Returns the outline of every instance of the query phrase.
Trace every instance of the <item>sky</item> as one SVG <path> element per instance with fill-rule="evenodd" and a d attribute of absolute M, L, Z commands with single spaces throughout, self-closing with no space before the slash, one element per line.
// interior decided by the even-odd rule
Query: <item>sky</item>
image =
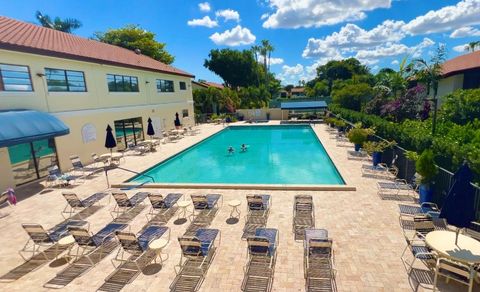
<path fill-rule="evenodd" d="M 127 24 L 136 24 L 156 34 L 156 40 L 165 43 L 167 51 L 175 56 L 174 66 L 193 74 L 198 79 L 221 82 L 221 78 L 202 66 L 211 49 L 229 48 L 243 50 L 267 38 L 274 46 L 271 69 L 284 84 L 298 84 L 298 80 L 309 80 L 315 77 L 315 68 L 331 60 L 355 57 L 370 67 L 373 72 L 385 67 L 396 69 L 404 57 L 429 59 L 439 44 L 446 44 L 449 59 L 466 53 L 464 48 L 467 43 L 480 40 L 480 0 L 267 0 L 213 0 L 209 1 L 183 0 L 105 0 L 101 1 L 95 0 L 68 1 L 0 0 L 0 15 L 28 22 L 36 22 L 34 14 L 38 10 L 47 15 L 79 19 L 84 25 L 73 33 L 83 37 L 92 37 L 95 32 L 122 27 Z"/>

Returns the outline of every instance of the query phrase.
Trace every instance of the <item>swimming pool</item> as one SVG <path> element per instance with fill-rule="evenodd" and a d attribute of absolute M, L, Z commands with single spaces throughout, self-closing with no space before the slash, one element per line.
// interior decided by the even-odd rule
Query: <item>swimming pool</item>
<path fill-rule="evenodd" d="M 302 126 L 231 126 L 147 170 L 143 174 L 153 177 L 156 183 L 220 184 L 268 184 L 331 185 L 345 185 L 344 181 L 311 127 L 306 125 Z M 152 182 L 149 178 L 140 175 L 128 180 L 135 183 Z M 242 143 L 248 145 L 248 150 L 244 152 L 239 151 Z M 236 150 L 233 154 L 229 154 L 227 150 L 230 145 Z"/>

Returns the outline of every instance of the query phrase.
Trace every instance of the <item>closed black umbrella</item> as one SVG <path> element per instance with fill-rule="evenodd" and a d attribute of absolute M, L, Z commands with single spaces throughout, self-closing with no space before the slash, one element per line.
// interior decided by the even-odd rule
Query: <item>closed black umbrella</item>
<path fill-rule="evenodd" d="M 112 149 L 117 146 L 115 137 L 114 136 L 112 130 L 112 129 L 109 124 L 106 129 L 107 135 L 106 133 L 105 147 L 110 149 L 111 154 L 112 153 Z"/>
<path fill-rule="evenodd" d="M 151 118 L 148 118 L 147 134 L 148 135 L 152 138 L 155 134 L 154 128 L 153 127 Z"/>
<path fill-rule="evenodd" d="M 467 163 L 464 163 L 457 172 L 453 176 L 454 181 L 442 207 L 440 218 L 445 218 L 448 224 L 458 227 L 457 231 L 456 242 L 458 239 L 458 234 L 461 228 L 467 227 L 475 220 L 474 197 L 474 189 L 471 183 L 473 178 L 473 174 Z"/>
<path fill-rule="evenodd" d="M 176 117 L 174 123 L 176 127 L 180 127 L 181 124 L 180 121 L 178 112 L 177 111 L 175 115 Z"/>

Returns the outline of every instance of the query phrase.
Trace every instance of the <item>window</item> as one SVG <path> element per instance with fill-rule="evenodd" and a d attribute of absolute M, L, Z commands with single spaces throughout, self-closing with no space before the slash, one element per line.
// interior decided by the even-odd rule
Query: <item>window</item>
<path fill-rule="evenodd" d="M 158 79 L 156 80 L 157 90 L 159 92 L 174 92 L 174 85 L 173 81 L 167 80 Z"/>
<path fill-rule="evenodd" d="M 50 92 L 86 92 L 86 85 L 84 75 L 84 73 L 80 71 L 74 71 L 58 69 L 45 68 L 46 77 L 48 90 Z"/>
<path fill-rule="evenodd" d="M 110 92 L 137 92 L 139 91 L 138 82 L 138 78 L 133 76 L 115 75 L 111 74 L 107 74 L 107 79 L 108 87 Z"/>
<path fill-rule="evenodd" d="M 33 91 L 32 81 L 30 75 L 29 67 L 27 66 L 14 65 L 0 64 L 0 91 Z"/>
<path fill-rule="evenodd" d="M 182 117 L 184 118 L 189 116 L 189 114 L 188 109 L 183 109 L 182 112 Z"/>
<path fill-rule="evenodd" d="M 180 90 L 186 90 L 186 82 L 180 81 L 179 84 Z"/>

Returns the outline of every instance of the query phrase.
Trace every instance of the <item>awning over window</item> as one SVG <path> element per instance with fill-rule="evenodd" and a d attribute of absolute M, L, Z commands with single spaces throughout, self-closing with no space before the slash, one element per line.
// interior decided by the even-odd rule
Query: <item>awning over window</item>
<path fill-rule="evenodd" d="M 10 111 L 0 111 L 0 147 L 3 147 L 45 139 L 69 134 L 69 128 L 61 121 L 57 118 L 49 114 L 32 110 L 14 110 Z"/>
<path fill-rule="evenodd" d="M 281 105 L 281 109 L 290 110 L 295 110 L 314 109 L 323 109 L 327 108 L 327 105 L 325 101 L 305 101 L 303 102 L 282 102 Z"/>

